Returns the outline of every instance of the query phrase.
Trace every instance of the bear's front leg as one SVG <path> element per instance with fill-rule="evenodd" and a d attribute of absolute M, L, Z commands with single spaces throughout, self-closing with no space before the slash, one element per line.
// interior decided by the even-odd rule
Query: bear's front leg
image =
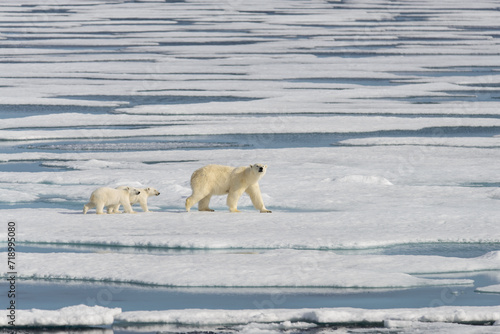
<path fill-rule="evenodd" d="M 203 211 L 214 212 L 214 210 L 209 208 L 210 198 L 211 200 L 211 195 L 208 195 L 202 199 L 198 202 L 198 209 L 199 211 Z"/>
<path fill-rule="evenodd" d="M 124 209 L 124 212 L 127 213 L 135 214 L 138 212 L 133 211 L 132 207 L 131 207 L 130 203 L 125 203 L 127 202 L 120 204 L 123 205 Z"/>
<path fill-rule="evenodd" d="M 262 199 L 260 188 L 257 182 L 247 188 L 246 192 L 250 197 L 254 207 L 260 211 L 260 213 L 270 213 L 273 211 L 268 210 L 265 206 Z"/>
<path fill-rule="evenodd" d="M 230 212 L 240 212 L 237 208 L 237 204 L 239 200 L 239 199 L 244 191 L 244 189 L 239 189 L 235 191 L 230 189 L 227 199 L 227 203 Z"/>

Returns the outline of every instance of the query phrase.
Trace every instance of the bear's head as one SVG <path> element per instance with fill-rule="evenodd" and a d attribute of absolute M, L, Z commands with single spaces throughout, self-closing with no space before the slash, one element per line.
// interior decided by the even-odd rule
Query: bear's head
<path fill-rule="evenodd" d="M 145 189 L 145 190 L 149 197 L 150 196 L 156 196 L 160 195 L 160 192 L 154 188 L 149 187 Z"/>
<path fill-rule="evenodd" d="M 129 198 L 131 203 L 136 203 L 139 198 L 139 196 L 141 193 L 140 189 L 135 188 L 131 187 L 126 187 L 129 193 Z"/>
<path fill-rule="evenodd" d="M 139 195 L 140 194 L 140 190 L 135 188 L 130 187 L 129 190 L 129 194 L 135 195 Z"/>
<path fill-rule="evenodd" d="M 135 202 L 138 198 L 138 196 L 141 192 L 140 189 L 134 188 L 135 187 L 124 186 L 120 186 L 115 189 L 117 189 L 128 192 L 130 199 L 131 203 Z"/>
<path fill-rule="evenodd" d="M 260 177 L 264 176 L 266 172 L 267 168 L 267 165 L 265 165 L 257 163 L 258 164 L 250 165 L 250 169 L 253 170 L 251 171 Z"/>

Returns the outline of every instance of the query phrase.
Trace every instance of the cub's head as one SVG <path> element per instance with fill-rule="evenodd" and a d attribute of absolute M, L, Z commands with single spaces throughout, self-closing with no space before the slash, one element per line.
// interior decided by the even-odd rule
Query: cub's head
<path fill-rule="evenodd" d="M 131 202 L 133 202 L 141 192 L 140 189 L 139 189 L 132 187 L 124 186 L 120 186 L 115 189 L 117 189 L 125 191 L 127 191 L 129 194 Z"/>
<path fill-rule="evenodd" d="M 261 177 L 265 175 L 267 169 L 267 165 L 265 165 L 257 163 L 258 164 L 250 165 L 252 172 L 260 176 Z"/>
<path fill-rule="evenodd" d="M 148 195 L 148 197 L 151 196 L 156 196 L 160 195 L 160 192 L 154 188 L 150 187 L 149 187 L 145 189 L 144 189 Z"/>

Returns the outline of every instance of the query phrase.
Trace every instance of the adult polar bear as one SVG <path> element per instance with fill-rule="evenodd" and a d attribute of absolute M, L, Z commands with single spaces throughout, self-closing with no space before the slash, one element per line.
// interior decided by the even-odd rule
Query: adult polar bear
<path fill-rule="evenodd" d="M 211 164 L 203 167 L 197 170 L 192 174 L 191 181 L 192 195 L 186 199 L 185 210 L 189 212 L 190 208 L 198 202 L 198 211 L 215 211 L 209 208 L 209 203 L 212 196 L 228 194 L 227 198 L 227 202 L 230 212 L 239 212 L 237 209 L 237 203 L 244 191 L 249 195 L 255 208 L 259 210 L 263 213 L 271 213 L 271 211 L 267 210 L 263 202 L 258 182 L 266 174 L 267 166 L 260 164 L 255 164 L 248 167 L 234 167 Z"/>

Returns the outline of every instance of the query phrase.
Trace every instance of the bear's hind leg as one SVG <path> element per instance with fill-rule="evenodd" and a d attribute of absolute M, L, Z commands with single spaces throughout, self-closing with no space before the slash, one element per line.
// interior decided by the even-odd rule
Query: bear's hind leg
<path fill-rule="evenodd" d="M 227 204 L 229 207 L 230 212 L 240 212 L 237 208 L 237 206 L 239 199 L 243 193 L 244 190 L 240 189 L 236 191 L 232 191 L 230 190 L 228 195 L 227 198 Z"/>
<path fill-rule="evenodd" d="M 195 204 L 193 201 L 192 196 L 191 196 L 187 198 L 185 202 L 185 208 L 187 212 L 189 212 L 191 207 Z"/>
<path fill-rule="evenodd" d="M 207 194 L 201 193 L 197 193 L 193 192 L 193 194 L 189 197 L 186 199 L 185 206 L 187 212 L 189 212 L 191 207 L 207 196 Z"/>
<path fill-rule="evenodd" d="M 88 202 L 88 203 L 84 205 L 83 210 L 83 214 L 86 214 L 87 213 L 89 209 L 91 209 L 95 207 L 95 204 L 91 202 Z"/>
<path fill-rule="evenodd" d="M 202 199 L 198 202 L 198 210 L 201 211 L 207 211 L 214 212 L 214 210 L 209 208 L 209 204 L 211 197 L 211 195 L 208 195 Z"/>
<path fill-rule="evenodd" d="M 103 210 L 104 208 L 104 203 L 100 203 L 96 205 L 96 214 L 104 214 Z"/>

